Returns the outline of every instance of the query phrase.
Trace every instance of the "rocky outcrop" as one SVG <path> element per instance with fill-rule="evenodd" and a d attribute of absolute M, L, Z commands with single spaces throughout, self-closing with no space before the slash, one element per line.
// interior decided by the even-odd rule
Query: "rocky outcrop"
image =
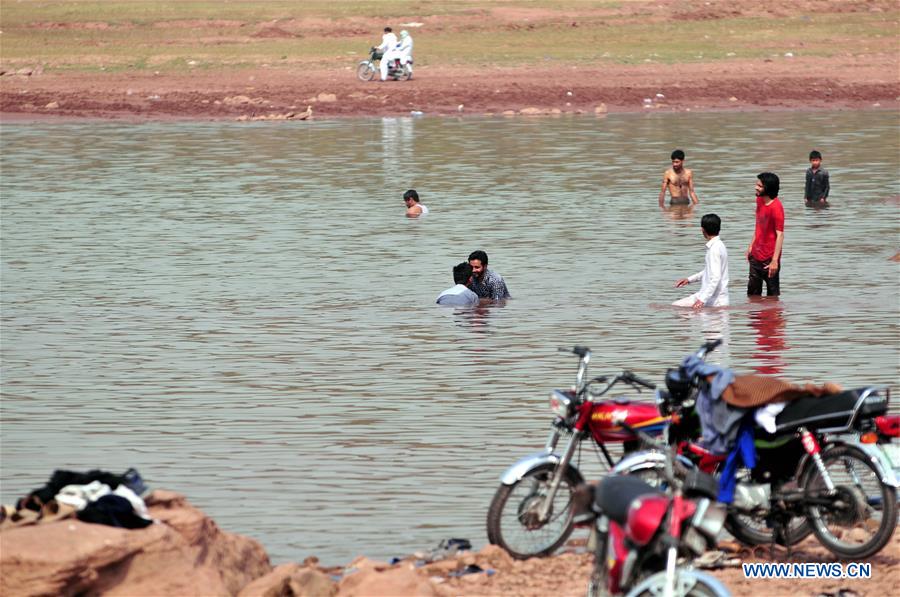
<path fill-rule="evenodd" d="M 128 530 L 67 519 L 6 530 L 0 533 L 0 594 L 21 596 L 54 595 L 235 595 L 247 584 L 271 571 L 269 558 L 261 544 L 252 539 L 222 531 L 216 523 L 179 494 L 157 490 L 146 499 L 151 516 L 160 522 L 140 530 Z"/>

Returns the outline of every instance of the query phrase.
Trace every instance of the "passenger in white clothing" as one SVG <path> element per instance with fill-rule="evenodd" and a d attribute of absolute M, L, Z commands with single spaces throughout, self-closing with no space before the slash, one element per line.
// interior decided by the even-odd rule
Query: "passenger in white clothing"
<path fill-rule="evenodd" d="M 698 310 L 704 307 L 720 307 L 729 305 L 728 286 L 729 282 L 727 249 L 719 237 L 721 222 L 720 218 L 715 214 L 707 214 L 701 218 L 701 227 L 707 249 L 705 261 L 705 267 L 702 271 L 688 277 L 677 280 L 675 284 L 676 289 L 697 281 L 702 281 L 701 290 L 689 296 L 673 303 L 674 306 L 689 307 Z"/>
<path fill-rule="evenodd" d="M 412 56 L 413 46 L 413 38 L 406 30 L 402 30 L 400 34 L 400 40 L 397 46 L 397 56 L 399 57 L 401 65 L 409 65 L 408 68 L 411 78 L 412 70 L 412 64 L 413 60 Z"/>

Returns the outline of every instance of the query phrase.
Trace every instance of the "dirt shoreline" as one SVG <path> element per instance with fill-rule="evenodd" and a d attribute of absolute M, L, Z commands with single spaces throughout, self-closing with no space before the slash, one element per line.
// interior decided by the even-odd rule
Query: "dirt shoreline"
<path fill-rule="evenodd" d="M 335 69 L 260 68 L 157 75 L 150 73 L 43 73 L 21 74 L 0 77 L 0 116 L 1 120 L 86 119 L 139 121 L 154 120 L 210 120 L 303 119 L 311 109 L 311 119 L 394 116 L 417 114 L 446 116 L 591 114 L 623 112 L 881 110 L 900 110 L 900 86 L 896 56 L 878 60 L 849 57 L 827 61 L 795 59 L 664 65 L 628 65 L 539 67 L 421 67 L 410 82 L 357 81 L 352 66 Z"/>

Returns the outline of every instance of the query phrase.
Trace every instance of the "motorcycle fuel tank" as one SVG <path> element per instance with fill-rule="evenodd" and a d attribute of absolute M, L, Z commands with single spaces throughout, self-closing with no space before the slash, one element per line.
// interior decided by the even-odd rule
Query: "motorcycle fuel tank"
<path fill-rule="evenodd" d="M 655 405 L 642 402 L 636 402 L 624 399 L 596 402 L 591 410 L 590 429 L 596 441 L 624 441 L 637 439 L 631 432 L 622 427 L 622 422 L 634 428 L 639 429 L 653 436 L 660 434 L 665 428 L 669 421 L 669 417 L 661 416 L 659 411 Z"/>

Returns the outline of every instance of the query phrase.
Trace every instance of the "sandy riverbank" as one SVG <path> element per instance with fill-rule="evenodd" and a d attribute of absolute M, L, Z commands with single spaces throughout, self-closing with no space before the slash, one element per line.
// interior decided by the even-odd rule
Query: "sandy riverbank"
<path fill-rule="evenodd" d="M 414 111 L 428 115 L 551 114 L 610 112 L 899 109 L 900 103 L 900 56 L 888 32 L 896 31 L 900 10 L 891 2 L 836 2 L 805 0 L 788 6 L 771 0 L 740 8 L 726 2 L 629 1 L 617 4 L 570 2 L 543 8 L 516 1 L 499 5 L 473 1 L 435 6 L 397 2 L 389 16 L 339 13 L 340 3 L 310 3 L 307 12 L 236 2 L 229 6 L 234 18 L 202 18 L 191 5 L 150 17 L 127 4 L 98 14 L 58 12 L 53 2 L 34 6 L 30 12 L 6 1 L 3 20 L 4 55 L 0 59 L 0 112 L 6 121 L 49 117 L 142 120 L 196 119 L 211 120 L 300 117 L 310 106 L 313 118 L 407 115 Z M 361 82 L 354 71 L 367 46 L 378 39 L 380 23 L 407 24 L 416 36 L 416 73 L 411 82 Z"/>

